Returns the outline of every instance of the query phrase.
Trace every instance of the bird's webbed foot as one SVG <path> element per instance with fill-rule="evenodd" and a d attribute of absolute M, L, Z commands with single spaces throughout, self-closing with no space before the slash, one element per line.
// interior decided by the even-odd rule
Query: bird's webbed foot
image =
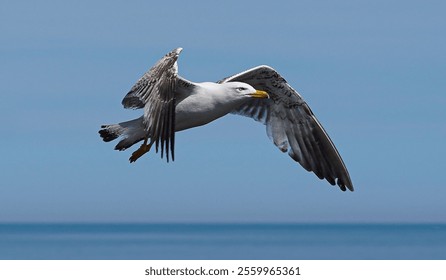
<path fill-rule="evenodd" d="M 145 141 L 145 143 L 141 145 L 139 149 L 132 153 L 131 158 L 130 156 L 129 160 L 131 163 L 136 161 L 139 158 L 146 153 L 150 151 L 152 144 L 153 143 L 148 144 L 147 145 Z"/>

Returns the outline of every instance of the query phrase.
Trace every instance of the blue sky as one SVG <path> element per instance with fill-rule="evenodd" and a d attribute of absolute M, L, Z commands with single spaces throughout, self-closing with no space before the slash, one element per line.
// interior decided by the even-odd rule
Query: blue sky
<path fill-rule="evenodd" d="M 0 153 L 0 222 L 434 222 L 446 222 L 446 190 L 444 181 L 446 125 L 446 47 L 445 1 L 219 1 L 71 1 L 45 1 L 2 1 L 0 12 L 0 118 L 2 122 Z M 127 120 L 138 116 L 141 112 L 124 110 L 119 103 L 135 81 L 165 53 L 178 46 L 185 48 L 179 60 L 180 74 L 193 81 L 213 81 L 260 64 L 268 64 L 277 70 L 302 94 L 337 146 L 350 172 L 356 191 L 345 193 L 307 172 L 275 147 L 268 139 L 263 126 L 247 118 L 228 116 L 206 126 L 178 133 L 176 137 L 176 162 L 168 164 L 152 152 L 134 164 L 127 163 L 132 151 L 118 152 L 100 140 L 97 131 L 101 124 Z"/>

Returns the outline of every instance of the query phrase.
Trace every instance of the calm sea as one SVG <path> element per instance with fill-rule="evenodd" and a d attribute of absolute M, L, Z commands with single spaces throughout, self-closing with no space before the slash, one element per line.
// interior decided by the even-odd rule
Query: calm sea
<path fill-rule="evenodd" d="M 306 259 L 310 260 L 331 259 L 446 259 L 446 224 L 291 224 L 0 224 L 0 259 L 153 259 Z"/>

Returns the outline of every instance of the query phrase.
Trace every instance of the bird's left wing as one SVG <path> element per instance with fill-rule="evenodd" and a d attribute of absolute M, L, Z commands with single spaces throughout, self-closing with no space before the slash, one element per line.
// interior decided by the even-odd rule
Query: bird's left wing
<path fill-rule="evenodd" d="M 337 184 L 343 192 L 347 189 L 353 191 L 353 186 L 345 165 L 333 143 L 307 104 L 296 90 L 292 88 L 279 73 L 269 66 L 259 66 L 219 81 L 221 83 L 236 81 L 248 83 L 256 89 L 266 91 L 269 95 L 270 99 L 254 99 L 237 108 L 233 113 L 250 117 L 266 125 L 268 135 L 277 147 L 283 152 L 288 152 L 289 156 L 299 163 L 308 171 L 312 171 L 321 179 L 325 179 L 332 185 Z"/>
<path fill-rule="evenodd" d="M 175 94 L 178 83 L 178 73 L 177 60 L 182 48 L 177 48 L 167 54 L 161 59 L 148 71 L 140 78 L 123 99 L 122 103 L 125 108 L 131 108 L 135 109 L 144 108 L 144 124 L 146 132 L 146 137 L 150 139 L 150 146 L 155 142 L 157 151 L 161 143 L 161 157 L 166 149 L 166 156 L 169 161 L 169 150 L 173 161 L 174 157 L 175 116 Z"/>

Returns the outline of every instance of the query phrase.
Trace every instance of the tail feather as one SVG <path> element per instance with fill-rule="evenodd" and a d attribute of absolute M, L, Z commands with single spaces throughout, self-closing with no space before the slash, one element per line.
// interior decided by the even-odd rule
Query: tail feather
<path fill-rule="evenodd" d="M 104 142 L 109 142 L 114 140 L 118 138 L 118 137 L 122 137 L 122 140 L 115 146 L 115 150 L 124 150 L 130 147 L 134 144 L 144 139 L 145 137 L 145 131 L 142 118 L 141 116 L 140 118 L 125 122 L 119 123 L 120 124 L 102 125 L 101 128 L 102 128 L 99 132 L 100 136 Z"/>
<path fill-rule="evenodd" d="M 121 151 L 125 150 L 130 147 L 134 144 L 144 139 L 144 137 L 138 138 L 133 138 L 127 137 L 129 138 L 125 138 L 118 143 L 115 147 L 114 149 L 117 150 Z"/>
<path fill-rule="evenodd" d="M 120 136 L 123 132 L 123 128 L 118 124 L 115 124 L 111 125 L 102 125 L 101 128 L 103 129 L 99 130 L 100 138 L 101 136 L 104 142 L 109 142 L 114 140 Z"/>

